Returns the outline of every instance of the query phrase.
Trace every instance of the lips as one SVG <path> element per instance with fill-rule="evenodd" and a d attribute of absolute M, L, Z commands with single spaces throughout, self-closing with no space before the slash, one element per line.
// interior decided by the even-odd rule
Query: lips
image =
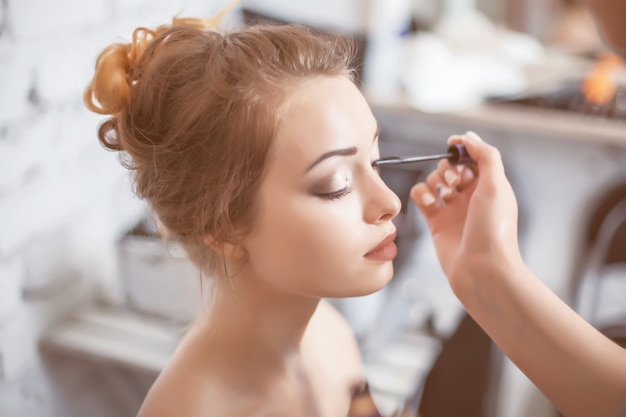
<path fill-rule="evenodd" d="M 371 260 L 382 261 L 389 261 L 395 258 L 397 254 L 397 248 L 394 242 L 396 235 L 395 231 L 385 237 L 376 247 L 364 255 L 364 257 Z"/>

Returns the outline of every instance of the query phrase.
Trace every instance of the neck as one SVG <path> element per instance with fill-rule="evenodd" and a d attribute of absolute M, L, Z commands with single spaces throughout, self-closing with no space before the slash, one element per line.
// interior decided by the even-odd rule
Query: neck
<path fill-rule="evenodd" d="M 285 368 L 290 364 L 299 362 L 301 354 L 301 342 L 309 322 L 321 299 L 288 294 L 277 290 L 263 280 L 242 271 L 228 284 L 229 278 L 221 279 L 216 286 L 216 295 L 206 321 L 206 327 L 212 339 L 218 343 L 227 355 L 240 363 L 250 361 L 249 366 L 255 367 L 261 364 L 275 368 Z"/>

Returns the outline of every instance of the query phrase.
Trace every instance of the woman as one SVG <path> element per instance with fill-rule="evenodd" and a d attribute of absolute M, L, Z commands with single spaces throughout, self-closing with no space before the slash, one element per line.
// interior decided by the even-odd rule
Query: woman
<path fill-rule="evenodd" d="M 400 208 L 399 199 L 387 188 L 370 164 L 378 155 L 376 121 L 351 78 L 350 64 L 353 54 L 350 42 L 317 37 L 299 27 L 257 27 L 226 35 L 204 30 L 205 21 L 177 19 L 172 27 L 136 30 L 131 45 L 111 45 L 98 59 L 96 74 L 86 93 L 86 104 L 96 112 L 112 115 L 100 128 L 99 137 L 106 147 L 124 152 L 134 172 L 137 192 L 149 202 L 170 235 L 183 243 L 192 259 L 211 277 L 214 295 L 207 312 L 193 326 L 146 399 L 141 415 L 308 415 L 347 416 L 352 394 L 362 381 L 358 348 L 348 326 L 337 312 L 319 299 L 367 294 L 380 289 L 391 279 L 395 230 L 392 220 Z"/>
<path fill-rule="evenodd" d="M 392 277 L 392 259 L 396 256 L 394 218 L 400 210 L 400 200 L 383 182 L 371 163 L 379 157 L 377 123 L 351 76 L 352 49 L 348 41 L 316 35 L 296 26 L 256 26 L 225 34 L 212 30 L 214 22 L 179 18 L 170 26 L 135 30 L 132 43 L 110 45 L 98 58 L 95 75 L 84 96 L 90 110 L 110 116 L 99 128 L 99 138 L 106 147 L 122 152 L 133 173 L 138 194 L 147 200 L 170 236 L 181 241 L 193 261 L 211 278 L 214 296 L 153 386 L 141 410 L 140 416 L 318 416 L 375 415 L 362 376 L 358 347 L 346 322 L 322 298 L 366 295 L 382 288 Z M 468 310 L 503 349 L 567 415 L 614 415 L 626 395 L 626 373 L 602 365 L 604 358 L 626 365 L 626 356 L 564 305 L 525 268 L 517 244 L 517 206 L 497 151 L 471 133 L 449 139 L 466 145 L 477 166 L 456 168 L 442 162 L 426 183 L 417 184 L 411 193 L 430 225 L 440 260 L 454 290 Z"/>

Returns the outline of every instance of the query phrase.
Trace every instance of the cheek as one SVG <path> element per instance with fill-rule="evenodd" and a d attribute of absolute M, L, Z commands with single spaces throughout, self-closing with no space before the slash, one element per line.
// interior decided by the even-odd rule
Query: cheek
<path fill-rule="evenodd" d="M 349 263 L 358 260 L 353 258 L 362 256 L 359 243 L 363 227 L 360 218 L 358 201 L 331 202 L 310 200 L 305 198 L 300 201 L 283 201 L 283 204 L 273 205 L 271 210 L 262 210 L 259 214 L 248 248 L 251 262 L 255 270 L 266 279 L 282 281 L 289 280 L 293 286 L 296 279 L 302 283 L 313 280 L 319 281 L 325 276 L 346 274 L 345 270 Z"/>

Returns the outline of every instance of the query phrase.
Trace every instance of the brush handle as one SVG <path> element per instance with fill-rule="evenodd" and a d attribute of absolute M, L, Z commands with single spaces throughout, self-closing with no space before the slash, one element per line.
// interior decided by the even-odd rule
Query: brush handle
<path fill-rule="evenodd" d="M 447 152 L 452 155 L 448 157 L 449 162 L 453 165 L 475 163 L 475 162 L 470 156 L 466 148 L 463 144 L 453 144 L 448 147 Z"/>

